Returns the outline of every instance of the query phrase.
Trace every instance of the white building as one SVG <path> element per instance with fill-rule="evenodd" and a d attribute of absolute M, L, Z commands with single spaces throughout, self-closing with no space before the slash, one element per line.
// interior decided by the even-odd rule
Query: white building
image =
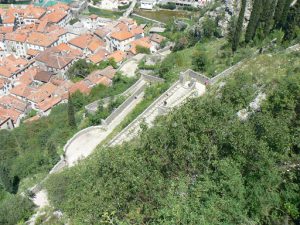
<path fill-rule="evenodd" d="M 157 1 L 155 0 L 141 0 L 140 3 L 141 4 L 140 7 L 141 9 L 152 10 L 155 5 L 156 5 Z"/>
<path fill-rule="evenodd" d="M 118 0 L 102 0 L 101 3 L 100 8 L 108 10 L 118 10 Z"/>
<path fill-rule="evenodd" d="M 110 40 L 108 40 L 110 51 L 113 52 L 117 50 L 126 51 L 128 51 L 130 48 L 130 43 L 135 40 L 135 37 L 133 33 L 125 31 L 119 31 L 121 32 L 117 32 L 111 33 L 110 37 L 107 38 Z"/>

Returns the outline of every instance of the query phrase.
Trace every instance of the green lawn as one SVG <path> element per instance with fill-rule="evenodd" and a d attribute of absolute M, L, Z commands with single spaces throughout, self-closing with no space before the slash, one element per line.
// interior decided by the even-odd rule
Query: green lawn
<path fill-rule="evenodd" d="M 139 15 L 153 19 L 161 22 L 166 23 L 175 19 L 175 18 L 177 19 L 181 18 L 186 19 L 192 18 L 190 17 L 195 14 L 187 11 L 177 11 L 165 10 L 153 11 L 149 11 L 137 9 L 135 9 L 134 12 L 135 13 Z"/>
<path fill-rule="evenodd" d="M 9 4 L 0 4 L 0 8 L 6 9 L 9 8 Z"/>
<path fill-rule="evenodd" d="M 152 21 L 145 19 L 142 18 L 137 16 L 131 16 L 131 18 L 135 20 L 139 25 L 142 24 L 148 24 L 149 25 L 153 23 Z"/>
<path fill-rule="evenodd" d="M 87 11 L 86 11 L 83 13 L 89 15 L 93 14 L 98 15 L 100 17 L 108 18 L 113 19 L 117 19 L 123 15 L 123 13 L 121 12 L 105 10 L 100 9 L 89 6 Z"/>

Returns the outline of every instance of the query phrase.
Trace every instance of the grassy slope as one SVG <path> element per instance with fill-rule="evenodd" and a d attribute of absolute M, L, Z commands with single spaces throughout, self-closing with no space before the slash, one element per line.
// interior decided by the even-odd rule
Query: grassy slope
<path fill-rule="evenodd" d="M 113 19 L 117 19 L 122 16 L 123 13 L 121 12 L 106 10 L 96 8 L 89 6 L 87 12 L 85 13 L 89 15 L 93 14 L 98 15 L 100 17 L 108 18 Z"/>
<path fill-rule="evenodd" d="M 259 213 L 264 212 L 268 217 L 272 212 L 268 211 L 268 207 L 282 207 L 281 203 L 277 202 L 280 197 L 293 209 L 294 205 L 294 195 L 293 188 L 285 187 L 290 191 L 289 196 L 278 186 L 282 178 L 274 162 L 290 158 L 283 153 L 275 153 L 284 149 L 279 146 L 273 146 L 274 140 L 283 145 L 292 143 L 283 139 L 290 118 L 284 118 L 287 122 L 279 126 L 276 117 L 269 117 L 268 110 L 272 110 L 273 102 L 269 102 L 264 108 L 263 113 L 255 115 L 252 121 L 243 124 L 236 120 L 235 112 L 249 104 L 260 89 L 270 95 L 281 86 L 276 85 L 285 77 L 299 76 L 300 54 L 289 54 L 281 53 L 273 56 L 261 55 L 254 59 L 248 61 L 240 70 L 236 72 L 235 79 L 230 79 L 222 91 L 223 95 L 221 101 L 213 97 L 219 91 L 217 87 L 212 88 L 205 97 L 194 100 L 179 110 L 161 119 L 155 127 L 142 135 L 142 142 L 135 142 L 110 150 L 99 148 L 92 158 L 71 169 L 52 177 L 48 184 L 48 188 L 52 202 L 70 216 L 75 224 L 89 224 L 96 221 L 113 219 L 116 223 L 135 223 L 139 224 L 147 222 L 158 224 L 184 224 L 202 221 L 202 224 L 231 224 L 264 221 L 265 217 Z M 266 133 L 267 139 L 260 142 L 253 136 L 252 123 L 269 120 L 269 124 L 260 124 L 278 132 L 279 136 L 270 136 Z M 236 145 L 236 154 L 220 151 L 226 147 L 219 144 Z M 202 174 L 193 186 L 188 185 L 195 174 Z M 282 104 L 278 111 L 287 115 L 291 111 Z M 255 165 L 260 169 L 248 172 L 248 168 L 256 169 Z M 250 151 L 253 147 L 260 155 Z M 256 197 L 252 190 L 260 192 Z M 249 183 L 243 183 L 245 179 L 249 179 Z M 279 127 L 284 130 L 278 130 L 274 128 Z M 179 65 L 180 69 L 186 65 Z M 273 188 L 275 192 L 267 188 Z"/>
<path fill-rule="evenodd" d="M 168 10 L 150 11 L 137 9 L 133 12 L 135 13 L 142 16 L 152 19 L 162 22 L 166 23 L 170 21 L 174 20 L 174 18 L 180 19 L 184 18 L 182 19 L 191 18 L 189 17 L 193 14 L 191 12 L 185 11 L 174 11 Z"/>

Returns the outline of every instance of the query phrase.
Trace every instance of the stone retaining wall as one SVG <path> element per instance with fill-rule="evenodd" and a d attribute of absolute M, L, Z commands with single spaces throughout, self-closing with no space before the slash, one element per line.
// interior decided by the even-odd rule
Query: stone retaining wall
<path fill-rule="evenodd" d="M 120 113 L 134 101 L 137 97 L 138 96 L 144 91 L 147 86 L 147 84 L 145 83 L 134 93 L 128 98 L 115 110 L 104 120 L 102 124 L 106 126 L 110 126 L 109 125 L 115 118 L 119 116 Z"/>
<path fill-rule="evenodd" d="M 162 94 L 149 106 L 137 117 L 125 128 L 116 136 L 109 142 L 108 146 L 112 146 L 119 142 L 122 135 L 132 128 L 134 125 L 136 123 L 143 119 L 144 116 L 147 112 L 152 110 L 158 102 L 164 101 L 165 97 L 166 99 L 168 95 L 168 93 L 173 92 L 173 91 L 177 86 L 180 82 L 179 80 L 173 84 L 169 89 Z"/>

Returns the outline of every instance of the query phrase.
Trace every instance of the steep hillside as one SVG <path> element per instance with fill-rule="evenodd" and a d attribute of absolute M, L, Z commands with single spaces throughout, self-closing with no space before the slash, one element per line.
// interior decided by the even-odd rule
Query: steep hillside
<path fill-rule="evenodd" d="M 47 185 L 51 201 L 55 207 L 62 210 L 70 219 L 71 224 L 283 224 L 299 224 L 300 199 L 299 194 L 300 175 L 296 165 L 300 159 L 300 122 L 300 60 L 299 53 L 282 53 L 261 55 L 249 61 L 230 78 L 212 87 L 204 97 L 192 100 L 170 114 L 159 119 L 154 127 L 150 129 L 144 127 L 141 136 L 130 143 L 111 149 L 99 148 L 91 158 L 70 169 L 50 178 Z M 261 94 L 265 94 L 266 98 L 259 107 L 253 107 L 253 101 Z M 244 108 L 249 112 L 247 120 L 240 120 L 236 113 Z"/>

